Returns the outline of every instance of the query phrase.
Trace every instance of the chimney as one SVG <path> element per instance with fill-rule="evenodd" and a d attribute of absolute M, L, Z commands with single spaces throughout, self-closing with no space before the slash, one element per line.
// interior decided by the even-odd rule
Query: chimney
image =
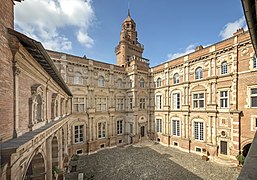
<path fill-rule="evenodd" d="M 232 34 L 235 36 L 236 36 L 244 32 L 244 30 L 241 26 L 241 28 L 237 29 L 235 33 Z"/>
<path fill-rule="evenodd" d="M 195 51 L 199 51 L 199 50 L 203 49 L 203 46 L 201 45 L 197 46 L 196 45 Z"/>

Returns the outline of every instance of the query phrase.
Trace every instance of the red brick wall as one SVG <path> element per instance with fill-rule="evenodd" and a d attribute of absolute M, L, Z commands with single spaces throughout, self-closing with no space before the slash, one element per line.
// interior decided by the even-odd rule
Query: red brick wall
<path fill-rule="evenodd" d="M 14 24 L 14 15 L 13 0 L 1 0 L 0 7 L 0 15 L 1 13 L 0 20 L 1 24 L 9 28 L 12 28 L 13 30 Z"/>
<path fill-rule="evenodd" d="M 0 140 L 2 137 L 2 141 L 5 141 L 12 138 L 13 134 L 13 126 L 14 128 L 13 119 L 13 86 L 12 55 L 8 45 L 8 39 L 6 27 L 14 28 L 13 27 L 13 1 L 11 0 L 1 0 L 0 7 L 0 55 L 1 53 L 0 60 L 0 115 Z"/>

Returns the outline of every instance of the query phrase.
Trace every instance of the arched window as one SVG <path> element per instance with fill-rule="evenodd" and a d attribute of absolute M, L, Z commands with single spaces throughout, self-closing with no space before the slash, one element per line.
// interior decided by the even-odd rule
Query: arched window
<path fill-rule="evenodd" d="M 221 74 L 227 74 L 228 72 L 227 62 L 226 61 L 222 63 L 221 66 Z"/>
<path fill-rule="evenodd" d="M 117 82 L 117 86 L 118 88 L 122 88 L 123 86 L 122 79 L 118 79 Z"/>
<path fill-rule="evenodd" d="M 104 87 L 105 85 L 105 81 L 103 76 L 100 76 L 98 80 L 98 86 L 100 87 Z"/>
<path fill-rule="evenodd" d="M 74 82 L 72 83 L 77 84 L 82 84 L 82 77 L 81 73 L 77 72 L 76 72 L 74 76 Z"/>
<path fill-rule="evenodd" d="M 144 79 L 141 79 L 140 82 L 140 87 L 143 88 L 144 88 Z"/>
<path fill-rule="evenodd" d="M 198 67 L 195 71 L 195 78 L 196 80 L 204 78 L 203 77 L 203 71 L 201 67 Z"/>
<path fill-rule="evenodd" d="M 174 84 L 178 84 L 179 82 L 179 74 L 177 73 L 175 73 L 173 77 L 173 82 Z"/>
<path fill-rule="evenodd" d="M 157 87 L 161 87 L 161 78 L 158 78 L 157 81 L 157 85 L 156 83 Z"/>

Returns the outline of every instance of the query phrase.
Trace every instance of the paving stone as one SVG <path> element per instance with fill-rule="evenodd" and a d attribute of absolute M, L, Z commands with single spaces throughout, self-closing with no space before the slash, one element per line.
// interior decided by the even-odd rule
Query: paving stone
<path fill-rule="evenodd" d="M 70 180 L 77 179 L 79 173 L 84 173 L 84 179 L 107 180 L 141 180 L 148 179 L 152 180 L 189 179 L 224 180 L 236 179 L 239 173 L 236 168 L 229 167 L 220 165 L 216 163 L 202 160 L 201 156 L 191 153 L 182 152 L 177 149 L 156 144 L 149 142 L 144 142 L 144 143 L 133 145 L 135 146 L 120 147 L 102 150 L 95 154 L 80 156 L 78 163 L 78 171 L 76 172 L 67 174 L 65 179 Z"/>

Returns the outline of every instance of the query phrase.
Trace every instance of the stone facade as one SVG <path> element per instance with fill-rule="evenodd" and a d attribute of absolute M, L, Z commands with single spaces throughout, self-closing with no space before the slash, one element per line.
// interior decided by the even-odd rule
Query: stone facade
<path fill-rule="evenodd" d="M 149 66 L 149 60 L 142 57 L 144 46 L 138 42 L 136 24 L 130 15 L 123 21 L 119 44 L 115 49 L 117 60 L 117 65 L 109 64 L 86 58 L 53 51 L 46 51 L 40 43 L 13 30 L 13 1 L 5 0 L 0 5 L 0 12 L 5 12 L 0 18 L 1 57 L 0 72 L 0 113 L 1 117 L 0 126 L 1 154 L 1 179 L 53 179 L 53 169 L 64 169 L 69 158 L 74 154 L 90 153 L 106 147 L 121 146 L 138 142 L 144 138 L 149 138 L 165 145 L 179 148 L 185 151 L 198 153 L 216 159 L 235 160 L 235 156 L 240 152 L 247 153 L 257 127 L 257 65 L 256 58 L 248 32 L 240 29 L 230 38 L 207 47 L 198 46 L 194 52 L 151 68 Z"/>
<path fill-rule="evenodd" d="M 156 99 L 159 94 L 162 98 L 162 102 L 161 107 L 156 107 L 155 116 L 155 121 L 161 120 L 162 126 L 162 130 L 156 133 L 158 141 L 164 144 L 181 148 L 183 150 L 194 152 L 204 155 L 209 155 L 216 158 L 228 159 L 235 160 L 235 156 L 248 144 L 252 141 L 256 128 L 256 109 L 250 105 L 251 97 L 251 88 L 256 87 L 257 79 L 255 77 L 257 70 L 253 63 L 256 59 L 250 38 L 249 33 L 239 29 L 232 37 L 223 41 L 205 48 L 196 48 L 195 52 L 152 68 L 153 76 L 157 86 L 155 90 Z M 175 79 L 177 75 L 179 77 L 177 81 Z M 160 84 L 157 83 L 159 78 Z"/>
<path fill-rule="evenodd" d="M 73 108 L 73 113 L 77 115 L 74 120 L 77 124 L 83 124 L 84 137 L 83 142 L 76 143 L 72 140 L 71 152 L 76 154 L 76 151 L 87 153 L 105 147 L 127 144 L 138 141 L 141 134 L 141 126 L 145 126 L 148 137 L 166 145 L 180 148 L 181 150 L 198 153 L 202 155 L 229 160 L 235 160 L 235 156 L 251 143 L 256 127 L 256 109 L 250 105 L 251 95 L 251 89 L 255 88 L 257 83 L 254 77 L 256 70 L 256 60 L 249 34 L 242 29 L 235 32 L 233 37 L 205 48 L 198 46 L 194 52 L 151 68 L 148 67 L 148 60 L 141 57 L 144 46 L 138 42 L 136 24 L 129 14 L 127 18 L 123 21 L 119 44 L 115 49 L 117 60 L 117 66 L 89 59 L 51 51 L 49 53 L 74 95 L 73 105 L 77 103 L 74 98 L 83 98 L 83 110 L 79 113 Z M 106 131 L 106 138 L 98 137 L 99 121 L 105 121 L 107 126 Z M 105 97 L 106 109 L 98 112 L 97 102 L 99 97 Z M 121 118 L 124 122 L 123 135 L 117 134 L 117 123 Z M 145 96 L 145 110 L 140 109 L 140 102 Z M 123 98 L 124 108 L 119 110 L 119 99 Z M 140 87 L 140 80 L 144 80 L 144 88 Z M 132 96 L 133 109 L 130 109 L 130 100 Z M 81 78 L 80 83 L 76 82 L 76 75 Z M 74 127 L 70 126 L 71 134 L 74 133 Z M 101 85 L 101 77 L 104 81 L 104 86 Z M 132 132 L 130 126 L 134 127 Z"/>

